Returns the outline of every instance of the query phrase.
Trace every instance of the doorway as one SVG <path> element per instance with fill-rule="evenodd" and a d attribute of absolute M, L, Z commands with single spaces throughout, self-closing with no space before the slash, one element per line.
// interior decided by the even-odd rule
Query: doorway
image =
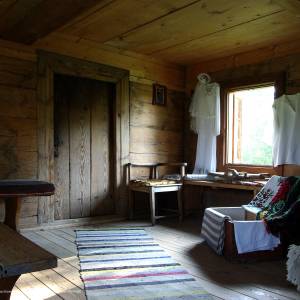
<path fill-rule="evenodd" d="M 113 115 L 115 84 L 92 79 L 58 74 L 54 74 L 54 181 L 56 188 L 54 199 L 54 220 L 106 215 L 112 214 L 115 209 L 113 195 L 114 161 Z"/>
<path fill-rule="evenodd" d="M 126 184 L 126 178 L 125 167 L 129 160 L 129 71 L 115 67 L 110 66 L 45 51 L 39 49 L 38 55 L 37 90 L 37 141 L 38 145 L 37 176 L 39 180 L 54 182 L 54 166 L 55 164 L 54 153 L 54 82 L 55 74 L 63 74 L 67 76 L 71 76 L 90 79 L 113 84 L 114 101 L 112 128 L 113 132 L 112 136 L 113 142 L 113 169 L 112 176 L 114 176 L 113 181 L 114 205 L 115 209 L 113 213 L 114 216 L 125 216 L 127 212 L 128 198 Z M 38 201 L 37 217 L 39 224 L 51 223 L 55 221 L 55 202 L 54 195 L 50 197 L 40 197 Z M 60 220 L 56 221 L 61 224 Z"/>

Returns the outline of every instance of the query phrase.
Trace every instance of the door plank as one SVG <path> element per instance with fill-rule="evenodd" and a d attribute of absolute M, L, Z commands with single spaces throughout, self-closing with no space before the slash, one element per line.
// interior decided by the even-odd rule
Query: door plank
<path fill-rule="evenodd" d="M 90 216 L 90 138 L 90 112 L 89 89 L 86 83 L 87 79 L 79 78 L 72 78 L 73 84 L 72 89 L 69 89 L 72 103 L 70 106 L 70 217 L 74 218 Z"/>
<path fill-rule="evenodd" d="M 103 82 L 93 82 L 93 92 L 90 96 L 91 102 L 91 215 L 104 215 L 113 213 L 114 209 L 114 202 L 112 198 L 111 187 L 111 165 L 110 160 L 111 156 L 110 149 L 111 141 L 109 132 L 110 130 L 110 112 L 111 86 Z"/>
<path fill-rule="evenodd" d="M 70 157 L 69 154 L 69 107 L 67 91 L 69 90 L 68 81 L 64 79 L 66 77 L 62 76 L 56 75 L 54 81 L 54 109 L 55 113 L 54 116 L 54 143 L 55 147 L 54 160 L 54 176 L 56 191 L 54 198 L 55 200 L 55 207 L 54 216 L 56 220 L 67 219 L 70 217 L 70 204 L 69 206 L 70 197 L 69 164 Z"/>

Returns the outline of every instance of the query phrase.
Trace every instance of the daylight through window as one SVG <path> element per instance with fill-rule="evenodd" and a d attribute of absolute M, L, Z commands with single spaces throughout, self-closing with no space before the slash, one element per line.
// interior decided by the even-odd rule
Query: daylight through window
<path fill-rule="evenodd" d="M 273 126 L 273 114 L 272 107 L 274 100 L 274 85 L 269 85 L 267 86 L 257 87 L 235 90 L 228 93 L 227 110 L 228 111 L 227 118 L 227 163 L 233 164 L 268 166 L 272 166 L 272 148 Z"/>

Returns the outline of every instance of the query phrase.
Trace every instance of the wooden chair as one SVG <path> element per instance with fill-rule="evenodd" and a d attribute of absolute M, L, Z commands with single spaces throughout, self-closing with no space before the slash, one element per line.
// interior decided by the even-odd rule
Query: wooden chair
<path fill-rule="evenodd" d="M 185 176 L 185 170 L 188 163 L 169 163 L 147 164 L 135 164 L 129 163 L 127 166 L 127 180 L 129 191 L 129 219 L 132 219 L 134 214 L 134 192 L 143 192 L 149 194 L 150 207 L 151 219 L 152 225 L 155 225 L 156 220 L 166 216 L 157 216 L 155 211 L 156 205 L 156 193 L 171 192 L 176 191 L 177 193 L 178 211 L 179 219 L 182 220 L 183 216 L 182 190 L 183 184 L 181 179 Z M 159 179 L 159 167 L 164 167 L 175 167 L 180 168 L 180 180 Z M 148 179 L 143 178 L 139 180 L 132 180 L 131 176 L 132 172 L 132 168 L 149 168 L 149 175 Z"/>

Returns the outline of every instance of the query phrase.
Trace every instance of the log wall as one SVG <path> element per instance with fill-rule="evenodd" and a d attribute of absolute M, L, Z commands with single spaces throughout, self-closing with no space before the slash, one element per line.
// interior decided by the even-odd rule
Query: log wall
<path fill-rule="evenodd" d="M 191 97 L 192 91 L 196 83 L 196 75 L 202 72 L 209 73 L 214 81 L 219 82 L 223 82 L 237 80 L 241 78 L 247 78 L 252 77 L 257 78 L 274 73 L 285 72 L 286 76 L 285 89 L 287 94 L 300 93 L 300 52 L 299 48 L 291 49 L 297 52 L 289 55 L 288 55 L 283 51 L 278 53 L 267 49 L 260 49 L 260 51 L 255 51 L 238 55 L 234 57 L 229 57 L 215 61 L 206 62 L 193 66 L 187 68 L 187 81 L 186 90 L 189 100 Z M 190 166 L 192 166 L 195 154 L 196 142 L 196 136 L 186 128 L 188 133 L 186 136 L 186 143 L 189 147 L 186 153 L 186 159 L 189 163 Z M 283 175 L 300 175 L 300 166 L 285 165 L 283 169 Z"/>
<path fill-rule="evenodd" d="M 61 36 L 52 37 L 33 47 L 27 47 L 0 40 L 0 179 L 37 178 L 37 102 L 36 97 L 37 79 L 37 57 L 36 52 L 37 48 L 113 66 L 119 67 L 130 71 L 130 161 L 135 162 L 152 162 L 183 161 L 183 126 L 184 112 L 183 108 L 185 96 L 184 91 L 184 68 L 163 63 L 145 56 L 128 53 L 120 53 L 107 48 L 95 47 L 98 45 L 85 42 L 77 43 Z M 22 201 L 20 226 L 25 227 L 37 225 L 37 212 L 38 200 L 33 198 L 29 198 Z M 168 101 L 166 107 L 152 106 L 152 85 L 155 82 L 166 85 L 168 89 Z M 0 204 L 0 212 L 3 219 L 3 204 Z"/>

